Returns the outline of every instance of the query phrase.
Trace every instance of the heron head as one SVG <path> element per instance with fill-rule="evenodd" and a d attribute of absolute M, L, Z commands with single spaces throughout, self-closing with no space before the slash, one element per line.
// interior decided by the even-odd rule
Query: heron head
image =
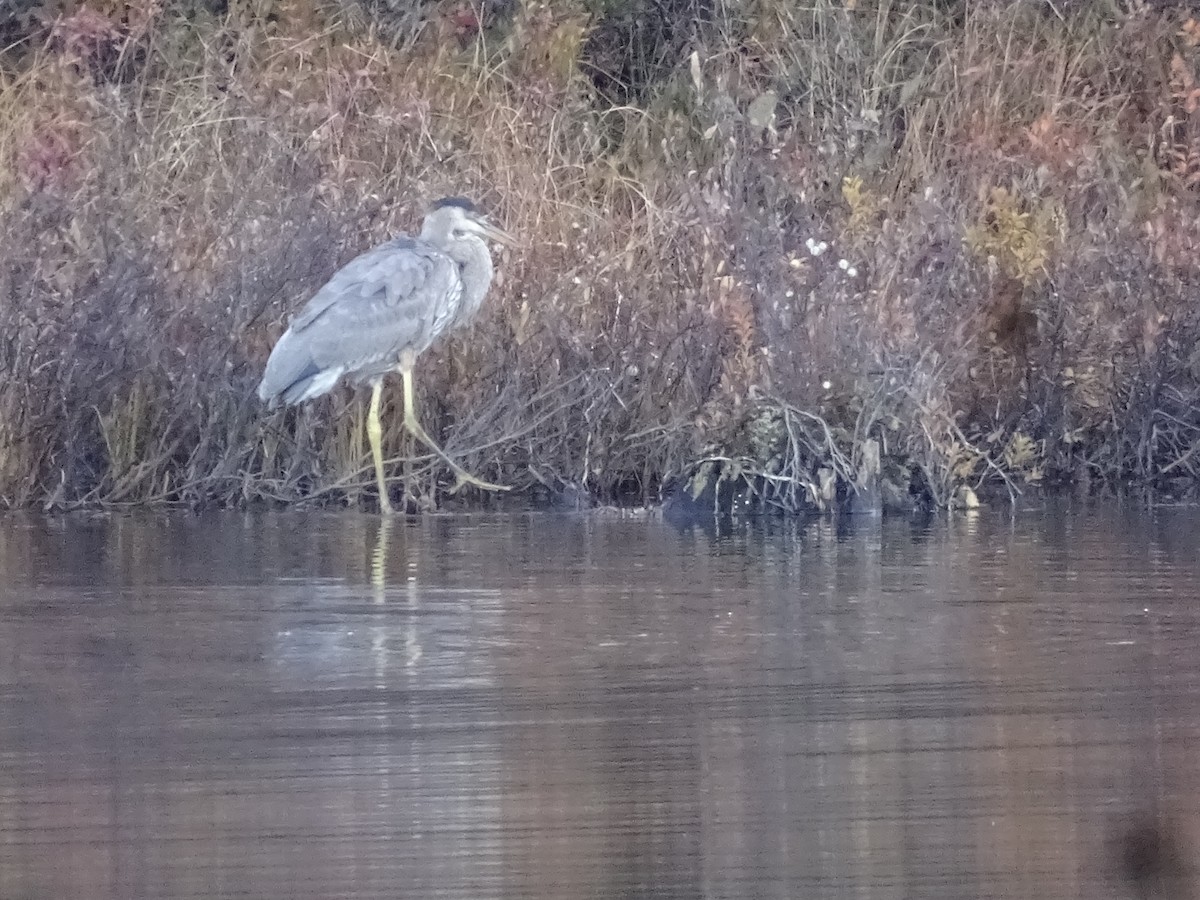
<path fill-rule="evenodd" d="M 517 243 L 514 237 L 504 230 L 488 221 L 487 217 L 469 200 L 457 197 L 442 198 L 434 203 L 425 218 L 421 234 L 422 238 L 434 241 L 453 241 L 474 238 L 494 240 L 507 245 L 513 245 Z"/>

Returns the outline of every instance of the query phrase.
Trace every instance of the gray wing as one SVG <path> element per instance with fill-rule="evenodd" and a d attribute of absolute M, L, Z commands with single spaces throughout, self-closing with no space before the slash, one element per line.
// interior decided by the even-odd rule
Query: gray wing
<path fill-rule="evenodd" d="M 404 350 L 420 355 L 451 322 L 463 291 L 458 265 L 451 258 L 425 243 L 402 237 L 368 251 L 339 270 L 296 315 L 270 355 L 258 392 L 263 401 L 297 403 L 327 392 L 344 373 L 363 380 L 378 376 L 395 369 Z"/>

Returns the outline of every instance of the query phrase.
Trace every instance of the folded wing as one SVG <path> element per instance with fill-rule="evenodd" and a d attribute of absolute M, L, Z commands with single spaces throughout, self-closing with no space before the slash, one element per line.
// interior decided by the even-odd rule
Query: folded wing
<path fill-rule="evenodd" d="M 397 368 L 402 353 L 409 350 L 414 357 L 424 351 L 452 319 L 463 289 L 458 265 L 444 253 L 421 241 L 400 237 L 364 253 L 339 270 L 297 314 L 271 353 L 257 394 L 271 405 L 298 403 L 329 391 L 344 374 L 356 380 L 371 380 Z"/>

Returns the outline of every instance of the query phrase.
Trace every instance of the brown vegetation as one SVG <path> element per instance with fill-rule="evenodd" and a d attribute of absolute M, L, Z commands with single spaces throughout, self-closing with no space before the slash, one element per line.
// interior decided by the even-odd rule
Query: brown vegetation
<path fill-rule="evenodd" d="M 717 482 L 766 507 L 797 510 L 866 488 L 881 475 L 893 494 L 945 506 L 975 490 L 1073 482 L 1192 493 L 1200 470 L 1200 311 L 1195 292 L 1200 236 L 1200 26 L 1181 13 L 1130 0 L 1102 3 L 743 0 L 427 2 L 397 12 L 365 0 L 49 0 L 0 22 L 0 220 L 6 251 L 0 267 L 0 498 L 8 505 L 319 498 L 354 500 L 372 485 L 360 397 L 347 388 L 301 410 L 267 415 L 252 394 L 264 360 L 287 315 L 341 263 L 393 233 L 415 227 L 427 202 L 446 193 L 472 195 L 527 244 L 498 259 L 499 279 L 474 329 L 429 353 L 420 371 L 423 422 L 471 472 L 517 485 L 574 483 L 593 496 L 654 498 L 665 480 L 680 475 L 698 497 Z M 406 466 L 427 491 L 438 469 L 418 455 Z M 384 446 L 413 455 L 394 414 Z"/>

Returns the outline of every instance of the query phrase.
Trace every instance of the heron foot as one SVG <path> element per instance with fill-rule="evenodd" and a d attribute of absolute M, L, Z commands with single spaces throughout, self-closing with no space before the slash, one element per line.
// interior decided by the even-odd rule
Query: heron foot
<path fill-rule="evenodd" d="M 456 465 L 451 464 L 452 469 L 455 473 L 456 477 L 454 485 L 449 490 L 450 495 L 455 495 L 465 486 L 469 484 L 483 490 L 497 492 L 511 490 L 511 486 L 495 484 L 478 479 Z"/>
<path fill-rule="evenodd" d="M 403 381 L 404 401 L 405 410 L 404 417 L 404 426 L 412 436 L 433 451 L 456 475 L 455 485 L 450 489 L 450 494 L 454 495 L 466 485 L 469 484 L 486 491 L 509 491 L 512 487 L 484 481 L 470 474 L 450 458 L 446 453 L 428 434 L 418 420 L 415 413 L 414 388 L 414 378 L 411 367 L 401 367 Z"/>

